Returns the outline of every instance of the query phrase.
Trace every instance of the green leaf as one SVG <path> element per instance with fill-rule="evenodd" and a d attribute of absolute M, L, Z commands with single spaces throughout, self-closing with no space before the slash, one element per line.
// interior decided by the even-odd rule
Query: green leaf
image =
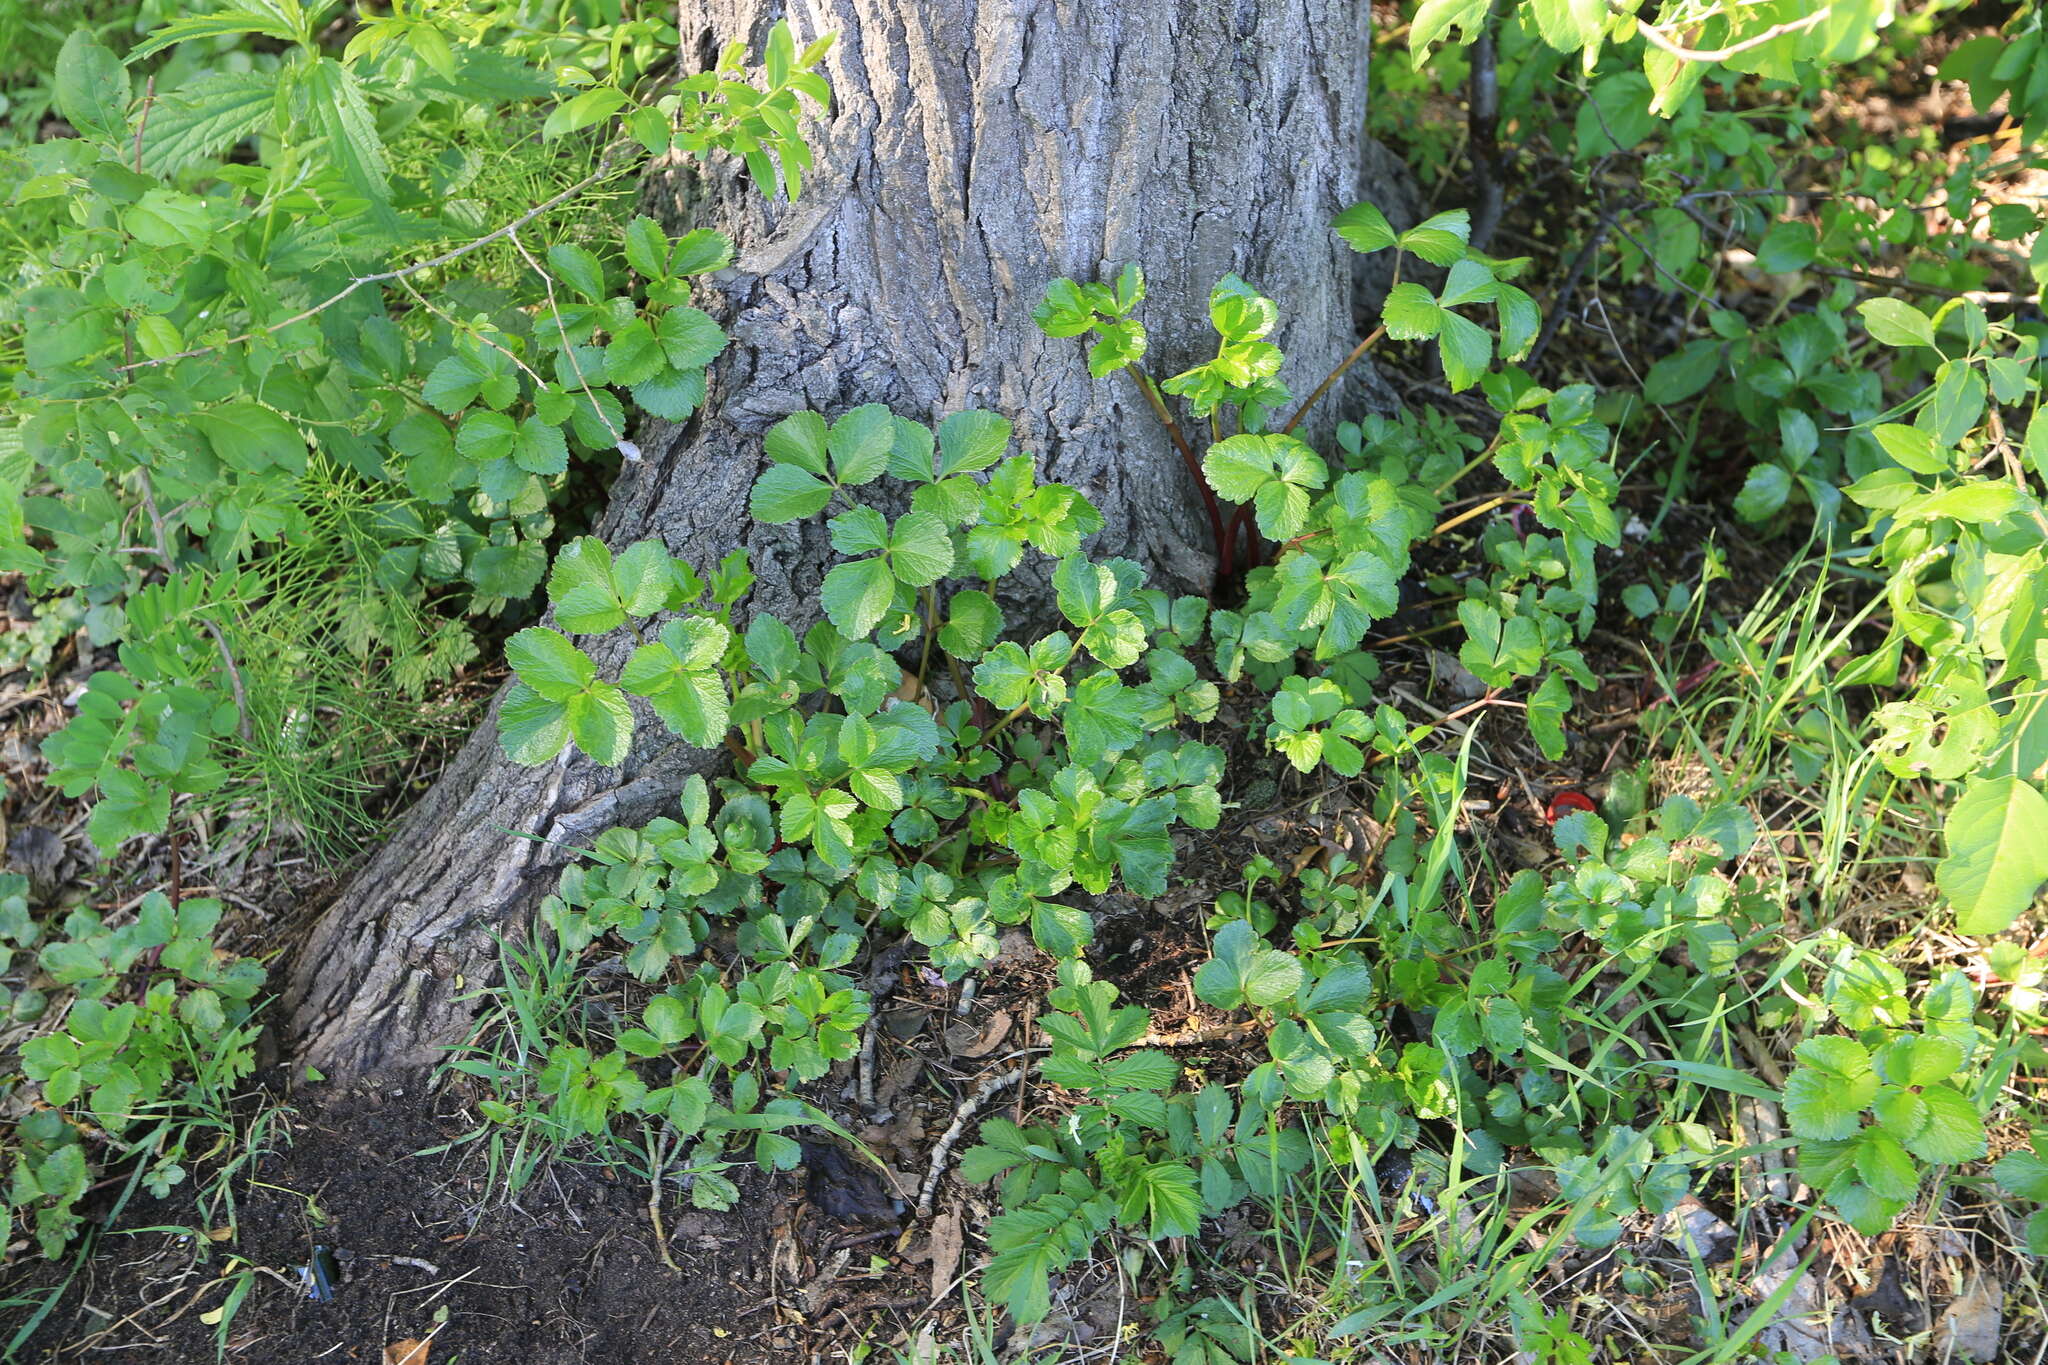
<path fill-rule="evenodd" d="M 498 726 L 501 747 L 512 760 L 526 766 L 537 765 L 555 757 L 571 738 L 565 703 L 545 698 L 523 683 L 517 683 L 508 692 L 499 713 Z"/>
<path fill-rule="evenodd" d="M 1936 868 L 1936 883 L 1957 912 L 1957 930 L 1969 934 L 1994 934 L 2007 928 L 2028 908 L 2048 873 L 2048 799 L 2029 783 L 2015 776 L 1973 780 L 1948 813 L 1943 834 L 1948 852 Z"/>
<path fill-rule="evenodd" d="M 657 332 L 660 347 L 671 366 L 678 370 L 701 369 L 718 356 L 727 345 L 727 335 L 709 315 L 694 307 L 675 306 L 663 313 Z"/>
<path fill-rule="evenodd" d="M 112 51 L 96 41 L 85 27 L 72 29 L 59 51 L 54 68 L 53 91 L 57 108 L 65 119 L 84 134 L 106 137 L 127 133 L 126 107 L 131 89 L 126 69 Z"/>
<path fill-rule="evenodd" d="M 1451 266 L 1438 302 L 1442 308 L 1450 308 L 1492 301 L 1496 289 L 1492 269 L 1481 261 L 1468 258 L 1459 260 Z"/>
<path fill-rule="evenodd" d="M 1307 520 L 1311 491 L 1326 486 L 1328 468 L 1315 452 L 1293 436 L 1276 434 L 1237 434 L 1210 447 L 1203 457 L 1203 473 L 1219 496 L 1234 503 L 1253 502 L 1259 530 L 1268 537 L 1283 540 L 1300 533 Z"/>
<path fill-rule="evenodd" d="M 1238 919 L 1220 928 L 1212 945 L 1212 956 L 1197 972 L 1193 983 L 1196 994 L 1204 1001 L 1221 1009 L 1233 1009 L 1246 1005 L 1268 1008 L 1294 996 L 1307 979 L 1297 959 L 1268 946 L 1249 923 Z"/>
<path fill-rule="evenodd" d="M 1688 342 L 1677 351 L 1658 360 L 1651 367 L 1644 381 L 1644 400 L 1654 405 L 1672 404 L 1695 396 L 1712 382 L 1720 368 L 1723 343 L 1716 339 L 1708 338 Z"/>
<path fill-rule="evenodd" d="M 724 624 L 708 617 L 684 617 L 664 625 L 659 642 L 640 646 L 622 671 L 620 684 L 626 691 L 645 697 L 669 729 L 697 747 L 710 748 L 721 742 L 728 725 L 730 703 L 718 665 L 731 639 Z"/>
<path fill-rule="evenodd" d="M 542 139 L 549 140 L 574 132 L 605 120 L 629 103 L 626 93 L 612 87 L 602 86 L 587 90 L 561 103 L 549 115 L 542 128 Z"/>
<path fill-rule="evenodd" d="M 828 618 L 849 639 L 864 639 L 872 633 L 894 601 L 897 583 L 888 563 L 879 557 L 839 564 L 828 572 L 822 585 L 821 602 Z"/>
<path fill-rule="evenodd" d="M 954 594 L 948 604 L 948 618 L 937 635 L 937 645 L 951 657 L 963 661 L 979 659 L 1002 631 L 1004 618 L 995 601 L 986 593 L 977 589 L 965 589 Z"/>
<path fill-rule="evenodd" d="M 1567 747 L 1562 722 L 1570 707 L 1569 689 L 1562 673 L 1552 671 L 1527 702 L 1527 724 L 1545 757 L 1554 762 L 1563 759 Z"/>
<path fill-rule="evenodd" d="M 732 260 L 732 243 L 725 235 L 710 229 L 694 229 L 677 240 L 667 264 L 672 276 L 686 276 L 705 273 L 725 268 Z"/>
<path fill-rule="evenodd" d="M 1987 1136 L 1982 1120 L 1975 1107 L 1964 1095 L 1947 1085 L 1929 1085 L 1918 1096 L 1928 1109 L 1926 1122 L 1917 1135 L 1905 1141 L 1906 1148 L 1924 1160 L 1941 1164 L 1957 1164 L 1981 1159 L 1987 1152 Z"/>
<path fill-rule="evenodd" d="M 706 391 L 706 380 L 702 369 L 682 370 L 670 369 L 630 387 L 634 403 L 648 413 L 672 422 L 686 421 L 703 403 Z"/>
<path fill-rule="evenodd" d="M 1850 1040 L 1825 1035 L 1802 1044 L 1795 1050 L 1803 1064 L 1787 1079 L 1783 1107 L 1795 1133 L 1804 1139 L 1845 1139 L 1860 1130 L 1862 1113 L 1877 1095 L 1877 1078 L 1869 1069 L 1867 1053 Z"/>
<path fill-rule="evenodd" d="M 1465 209 L 1459 208 L 1439 213 L 1401 234 L 1398 240 L 1400 246 L 1434 265 L 1449 266 L 1465 257 L 1470 235 L 1470 213 Z"/>
<path fill-rule="evenodd" d="M 1356 251 L 1363 253 L 1376 252 L 1394 244 L 1397 237 L 1384 214 L 1370 202 L 1360 202 L 1341 212 L 1331 224 L 1341 238 Z"/>
<path fill-rule="evenodd" d="M 454 446 L 457 452 L 467 459 L 480 463 L 502 458 L 510 454 L 518 438 L 518 427 L 509 416 L 489 410 L 479 410 L 466 416 L 455 433 Z"/>
<path fill-rule="evenodd" d="M 557 278 L 586 299 L 594 303 L 606 297 L 603 269 L 599 261 L 591 252 L 572 244 L 561 243 L 548 247 L 547 258 Z"/>
<path fill-rule="evenodd" d="M 383 206 L 389 201 L 388 164 L 375 121 L 354 74 L 333 58 L 315 57 L 302 76 L 311 108 L 326 135 L 328 152 L 352 188 L 375 205 Z"/>
<path fill-rule="evenodd" d="M 886 406 L 877 402 L 854 408 L 833 422 L 826 440 L 835 480 L 843 486 L 859 486 L 871 482 L 885 472 L 896 438 L 896 421 Z"/>
<path fill-rule="evenodd" d="M 643 318 L 637 317 L 615 331 L 604 352 L 607 371 L 612 382 L 628 385 L 635 384 L 651 378 L 662 371 L 666 362 L 662 346 L 650 324 Z"/>
<path fill-rule="evenodd" d="M 596 665 L 579 649 L 559 632 L 544 627 L 531 627 L 516 633 L 506 644 L 507 661 L 525 685 L 541 697 L 557 702 L 564 702 L 587 689 L 596 676 Z"/>
<path fill-rule="evenodd" d="M 1427 56 L 1430 45 L 1442 38 L 1454 27 L 1458 28 L 1467 42 L 1471 41 L 1483 31 L 1491 5 L 1491 0 L 1423 0 L 1416 8 L 1410 27 L 1409 44 L 1413 67 L 1419 70 Z"/>
<path fill-rule="evenodd" d="M 1454 313 L 1445 310 L 1441 315 L 1441 333 L 1439 337 L 1439 350 L 1448 385 L 1453 392 L 1459 392 L 1474 385 L 1486 371 L 1492 359 L 1493 338 L 1482 326 Z"/>
<path fill-rule="evenodd" d="M 1121 684 L 1111 672 L 1103 671 L 1082 679 L 1073 689 L 1060 719 L 1075 763 L 1091 765 L 1109 753 L 1126 749 L 1142 740 L 1145 703 L 1136 691 Z"/>
<path fill-rule="evenodd" d="M 827 474 L 827 428 L 823 418 L 817 413 L 807 410 L 791 414 L 770 428 L 764 439 L 764 449 L 769 458 L 779 464 L 789 465 L 821 478 Z"/>
<path fill-rule="evenodd" d="M 1405 282 L 1394 287 L 1387 297 L 1382 309 L 1382 318 L 1388 336 L 1397 340 L 1425 340 L 1435 337 L 1443 325 L 1443 314 L 1435 299 L 1426 288 L 1413 282 Z"/>
<path fill-rule="evenodd" d="M 1012 422 L 996 414 L 976 409 L 970 409 L 951 414 L 939 423 L 937 440 L 940 457 L 938 472 L 940 478 L 988 469 L 1000 460 L 1012 434 Z"/>
<path fill-rule="evenodd" d="M 2048 1204 L 2048 1161 L 2035 1151 L 2015 1151 L 2000 1158 L 1993 1166 L 1992 1173 L 2001 1189 L 2011 1195 L 2037 1203 Z"/>
<path fill-rule="evenodd" d="M 244 472 L 257 473 L 274 466 L 302 474 L 306 467 L 307 445 L 295 426 L 278 414 L 252 401 L 238 400 L 195 412 L 189 419 L 208 439 L 220 460 Z"/>
<path fill-rule="evenodd" d="M 889 561 L 895 580 L 918 588 L 936 581 L 950 571 L 954 562 L 953 544 L 945 522 L 930 512 L 913 511 L 898 519 L 891 532 L 889 543 Z"/>
<path fill-rule="evenodd" d="M 452 416 L 477 399 L 487 375 L 472 356 L 459 352 L 441 360 L 429 374 L 421 392 L 428 403 L 443 413 Z"/>
<path fill-rule="evenodd" d="M 1900 1086 L 1927 1086 L 1946 1080 L 1956 1073 L 1963 1061 L 1962 1051 L 1955 1042 L 1943 1037 L 1902 1035 L 1883 1047 L 1876 1055 L 1876 1066 L 1885 1080 Z"/>
<path fill-rule="evenodd" d="M 600 539 L 587 536 L 578 538 L 558 552 L 549 578 L 548 595 L 558 620 L 567 630 L 579 634 L 600 634 L 621 625 L 625 616 L 624 605 L 619 599 L 612 580 L 612 555 Z"/>
<path fill-rule="evenodd" d="M 1752 523 L 1766 520 L 1784 506 L 1792 487 L 1792 475 L 1783 467 L 1776 464 L 1758 464 L 1751 468 L 1740 491 L 1734 501 L 1734 509 L 1741 518 Z"/>
<path fill-rule="evenodd" d="M 1884 344 L 1895 347 L 1918 346 L 1934 347 L 1935 341 L 1932 323 L 1920 310 L 1901 300 L 1880 297 L 1863 301 L 1858 310 L 1871 337 Z"/>
<path fill-rule="evenodd" d="M 622 762 L 630 746 L 633 725 L 630 708 L 623 693 L 612 684 L 600 680 L 566 703 L 571 734 L 578 746 L 601 766 L 612 767 Z"/>
<path fill-rule="evenodd" d="M 1774 224 L 1767 232 L 1759 247 L 1756 258 L 1757 267 L 1766 273 L 1783 274 L 1801 270 L 1813 262 L 1817 254 L 1817 241 L 1813 226 L 1802 222 L 1788 221 Z"/>
<path fill-rule="evenodd" d="M 1155 1240 L 1173 1236 L 1192 1237 L 1200 1230 L 1202 1200 L 1194 1171 L 1180 1162 L 1166 1161 L 1146 1163 L 1127 1172 L 1119 1206 L 1119 1217 L 1126 1225 L 1146 1228 L 1146 1235 Z"/>
<path fill-rule="evenodd" d="M 1533 0 L 1532 6 L 1538 31 L 1547 45 L 1561 52 L 1573 53 L 1589 47 L 1597 47 L 1604 36 L 1608 15 L 1604 0 Z"/>
<path fill-rule="evenodd" d="M 624 234 L 624 247 L 628 265 L 651 283 L 668 278 L 668 262 L 671 246 L 664 230 L 653 218 L 641 213 L 630 220 Z"/>
<path fill-rule="evenodd" d="M 568 467 L 568 454 L 566 440 L 560 427 L 542 420 L 537 416 L 528 416 L 519 426 L 511 458 L 522 469 L 533 474 L 548 476 L 563 473 Z"/>
<path fill-rule="evenodd" d="M 750 494 L 750 513 L 757 520 L 772 524 L 782 524 L 811 517 L 824 509 L 833 495 L 832 486 L 792 464 L 778 464 L 769 466 L 757 480 Z"/>
<path fill-rule="evenodd" d="M 156 101 L 144 130 L 142 168 L 149 174 L 167 179 L 257 132 L 272 119 L 277 104 L 278 75 L 270 71 L 220 71 L 196 78 Z"/>

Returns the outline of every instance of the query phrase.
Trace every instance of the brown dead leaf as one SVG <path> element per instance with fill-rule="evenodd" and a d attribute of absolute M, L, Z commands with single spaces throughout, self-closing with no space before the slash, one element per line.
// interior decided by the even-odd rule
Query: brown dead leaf
<path fill-rule="evenodd" d="M 995 1050 L 1005 1039 L 1013 1026 L 1013 1019 L 1009 1012 L 998 1009 L 990 1019 L 977 1040 L 967 1047 L 958 1050 L 958 1056 L 975 1059 L 986 1056 Z"/>
<path fill-rule="evenodd" d="M 430 1339 L 409 1339 L 388 1344 L 384 1351 L 384 1365 L 428 1365 Z"/>
<path fill-rule="evenodd" d="M 963 1249 L 962 1217 L 956 1204 L 933 1220 L 930 1237 L 931 1269 L 931 1296 L 935 1301 L 945 1298 L 952 1285 L 953 1277 Z"/>
<path fill-rule="evenodd" d="M 1972 1275 L 1963 1293 L 1951 1302 L 1935 1328 L 1936 1348 L 1963 1360 L 1987 1362 L 1997 1359 L 2000 1345 L 2004 1294 L 2002 1286 L 1980 1273 Z"/>

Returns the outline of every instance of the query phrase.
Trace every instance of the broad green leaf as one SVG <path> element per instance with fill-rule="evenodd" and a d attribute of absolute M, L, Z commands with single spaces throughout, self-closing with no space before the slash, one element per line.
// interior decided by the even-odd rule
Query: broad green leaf
<path fill-rule="evenodd" d="M 563 102 L 553 110 L 543 124 L 542 138 L 549 140 L 574 132 L 605 120 L 629 103 L 626 93 L 612 87 L 602 86 L 586 90 Z"/>
<path fill-rule="evenodd" d="M 1372 253 L 1393 245 L 1396 239 L 1394 231 L 1383 213 L 1370 202 L 1360 202 L 1341 212 L 1331 224 L 1341 238 L 1357 252 Z"/>
<path fill-rule="evenodd" d="M 1750 522 L 1760 522 L 1769 518 L 1785 505 L 1792 487 L 1792 476 L 1783 466 L 1767 463 L 1753 466 L 1734 502 L 1734 509 L 1741 518 Z"/>
<path fill-rule="evenodd" d="M 87 28 L 73 28 L 58 52 L 54 68 L 53 91 L 57 108 L 64 118 L 83 134 L 110 137 L 126 134 L 128 124 L 126 109 L 130 91 L 128 72 L 113 52 L 95 40 Z"/>
<path fill-rule="evenodd" d="M 1987 1136 L 1982 1120 L 1975 1107 L 1964 1095 L 1947 1085 L 1928 1085 L 1918 1096 L 1928 1109 L 1926 1122 L 1917 1135 L 1905 1141 L 1905 1147 L 1924 1160 L 1941 1164 L 1957 1164 L 1981 1159 L 1987 1152 Z"/>
<path fill-rule="evenodd" d="M 478 410 L 466 416 L 455 433 L 454 443 L 456 451 L 467 459 L 480 463 L 503 458 L 511 453 L 518 438 L 518 427 L 509 416 L 489 410 Z"/>
<path fill-rule="evenodd" d="M 558 425 L 546 422 L 536 416 L 527 416 L 518 428 L 516 442 L 512 451 L 512 459 L 522 469 L 532 474 L 550 476 L 563 473 L 568 467 L 568 452 L 564 434 Z"/>
<path fill-rule="evenodd" d="M 609 548 L 597 537 L 585 536 L 576 539 L 557 553 L 549 578 L 548 593 L 557 621 L 567 630 L 577 634 L 600 634 L 614 629 L 624 621 L 626 612 L 613 579 L 613 560 Z"/>
<path fill-rule="evenodd" d="M 776 464 L 763 471 L 750 492 L 749 513 L 757 520 L 772 524 L 782 524 L 811 517 L 824 509 L 834 495 L 832 487 L 814 475 L 793 464 Z"/>
<path fill-rule="evenodd" d="M 1864 301 L 1858 309 L 1872 338 L 1884 344 L 1897 347 L 1914 346 L 1932 347 L 1935 343 L 1932 323 L 1925 314 L 1910 304 L 1893 298 L 1879 297 Z"/>
<path fill-rule="evenodd" d="M 545 698 L 523 683 L 517 683 L 509 690 L 498 717 L 500 743 L 507 756 L 522 765 L 533 766 L 555 757 L 568 742 L 571 735 L 565 703 Z"/>
<path fill-rule="evenodd" d="M 1411 281 L 1397 285 L 1388 295 L 1382 309 L 1382 319 L 1388 336 L 1397 340 L 1425 340 L 1435 337 L 1442 326 L 1443 314 L 1435 299 L 1426 288 Z"/>
<path fill-rule="evenodd" d="M 850 639 L 864 639 L 872 633 L 894 601 L 897 584 L 887 562 L 880 558 L 869 558 L 835 566 L 826 575 L 821 592 L 821 601 L 827 616 L 838 629 Z"/>
<path fill-rule="evenodd" d="M 1440 314 L 1439 350 L 1448 386 L 1455 393 L 1474 385 L 1486 371 L 1492 360 L 1493 338 L 1483 327 L 1455 313 L 1445 311 Z"/>
<path fill-rule="evenodd" d="M 564 702 L 585 690 L 596 676 L 596 665 L 579 649 L 559 632 L 544 627 L 530 627 L 515 634 L 506 644 L 507 661 L 525 685 L 540 696 L 551 701 Z"/>
<path fill-rule="evenodd" d="M 309 103 L 327 138 L 327 152 L 341 170 L 350 187 L 379 207 L 389 203 L 388 163 L 375 121 L 354 74 L 333 58 L 316 57 L 302 75 Z"/>
<path fill-rule="evenodd" d="M 194 412 L 189 421 L 207 437 L 217 455 L 228 465 L 253 474 L 274 466 L 299 473 L 306 468 L 307 446 L 297 428 L 283 417 L 253 401 L 237 400 Z"/>
<path fill-rule="evenodd" d="M 1011 437 L 1012 425 L 1008 419 L 979 409 L 970 409 L 951 414 L 940 422 L 937 433 L 937 443 L 940 456 L 938 474 L 940 478 L 988 469 L 999 461 Z"/>
<path fill-rule="evenodd" d="M 678 306 L 669 308 L 662 316 L 657 331 L 660 347 L 670 366 L 678 370 L 701 369 L 718 356 L 727 345 L 727 335 L 709 315 L 694 307 Z"/>
<path fill-rule="evenodd" d="M 986 593 L 977 589 L 965 589 L 954 594 L 948 603 L 946 623 L 940 627 L 937 639 L 938 647 L 952 658 L 964 661 L 978 660 L 1002 631 L 1004 618 L 995 601 Z"/>
<path fill-rule="evenodd" d="M 1398 241 L 1402 248 L 1435 265 L 1448 267 L 1466 255 L 1470 234 L 1470 215 L 1468 209 L 1458 208 L 1436 214 L 1400 235 Z"/>
<path fill-rule="evenodd" d="M 827 449 L 828 431 L 824 419 L 817 413 L 806 410 L 791 414 L 770 428 L 764 440 L 765 453 L 776 463 L 795 467 L 822 479 L 827 473 Z"/>
<path fill-rule="evenodd" d="M 2048 798 L 2021 778 L 2006 776 L 1972 781 L 1948 813 L 1943 834 L 1948 852 L 1936 868 L 1936 883 L 1957 912 L 1957 930 L 1971 935 L 2002 932 L 2028 908 L 2048 874 Z"/>
<path fill-rule="evenodd" d="M 1861 1126 L 1861 1114 L 1876 1095 L 1876 1078 L 1867 1071 L 1851 1078 L 1802 1067 L 1787 1078 L 1783 1105 L 1794 1132 L 1802 1138 L 1839 1139 L 1853 1136 Z"/>
<path fill-rule="evenodd" d="M 889 562 L 895 579 L 912 587 L 920 587 L 936 581 L 951 570 L 954 560 L 953 544 L 945 523 L 933 513 L 913 511 L 898 519 L 891 532 L 889 543 Z"/>
<path fill-rule="evenodd" d="M 873 403 L 854 408 L 833 422 L 826 440 L 835 480 L 843 486 L 859 486 L 870 482 L 884 473 L 896 439 L 896 421 L 885 405 Z"/>
<path fill-rule="evenodd" d="M 143 169 L 150 174 L 168 179 L 259 131 L 275 115 L 279 77 L 272 71 L 220 71 L 196 78 L 157 99 L 143 133 Z"/>
<path fill-rule="evenodd" d="M 630 746 L 633 725 L 630 708 L 624 695 L 615 685 L 600 680 L 565 703 L 571 734 L 578 746 L 601 766 L 612 767 L 622 762 Z"/>
<path fill-rule="evenodd" d="M 1776 274 L 1790 273 L 1804 268 L 1812 263 L 1817 253 L 1817 241 L 1813 226 L 1802 222 L 1788 221 L 1774 224 L 1767 232 L 1760 245 L 1756 257 L 1757 267 L 1767 273 Z"/>
<path fill-rule="evenodd" d="M 590 302 L 597 302 L 606 297 L 603 269 L 597 258 L 587 250 L 572 244 L 558 243 L 548 248 L 547 259 L 557 278 Z"/>
<path fill-rule="evenodd" d="M 637 317 L 614 332 L 604 351 L 607 372 L 613 382 L 630 385 L 649 379 L 662 371 L 666 362 L 662 346 L 653 329 L 645 319 Z"/>

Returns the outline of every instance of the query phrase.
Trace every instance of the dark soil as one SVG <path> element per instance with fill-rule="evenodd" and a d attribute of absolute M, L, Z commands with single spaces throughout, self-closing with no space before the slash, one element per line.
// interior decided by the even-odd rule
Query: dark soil
<path fill-rule="evenodd" d="M 231 1294 L 236 1270 L 262 1267 L 225 1329 L 224 1359 L 268 1362 L 530 1362 L 534 1365 L 591 1361 L 774 1362 L 804 1358 L 769 1289 L 777 1240 L 789 1236 L 789 1182 L 743 1181 L 740 1212 L 670 1214 L 670 1253 L 679 1270 L 662 1265 L 648 1213 L 647 1186 L 560 1162 L 510 1205 L 490 1199 L 481 1154 L 470 1148 L 417 1157 L 467 1130 L 459 1115 L 438 1119 L 414 1093 L 321 1093 L 314 1087 L 295 1096 L 285 1124 L 291 1142 L 261 1162 L 239 1199 L 234 1240 L 201 1246 L 189 1197 L 133 1205 L 19 1357 L 24 1361 L 195 1362 L 214 1358 L 218 1328 L 202 1321 Z M 316 1245 L 331 1248 L 339 1274 L 329 1302 L 313 1302 L 298 1281 Z M 0 1294 L 8 1299 L 61 1280 L 66 1265 L 30 1260 Z M 432 1338 L 426 1355 L 410 1360 L 400 1343 Z M 9 1337 L 27 1313 L 10 1309 Z"/>

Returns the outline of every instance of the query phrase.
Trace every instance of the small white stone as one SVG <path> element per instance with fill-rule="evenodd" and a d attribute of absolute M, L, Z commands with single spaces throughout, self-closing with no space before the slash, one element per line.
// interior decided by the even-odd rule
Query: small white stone
<path fill-rule="evenodd" d="M 629 440 L 620 440 L 616 447 L 626 461 L 632 463 L 642 462 L 642 453 L 637 444 Z"/>

